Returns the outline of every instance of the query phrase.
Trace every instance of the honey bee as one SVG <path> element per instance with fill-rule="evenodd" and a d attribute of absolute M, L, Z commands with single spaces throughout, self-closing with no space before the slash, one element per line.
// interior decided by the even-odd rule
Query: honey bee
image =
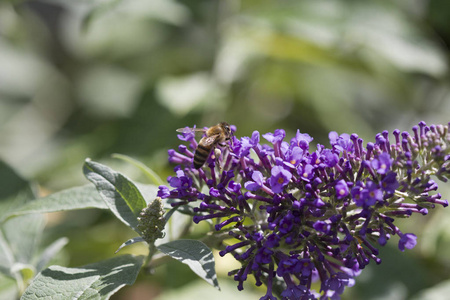
<path fill-rule="evenodd" d="M 218 145 L 225 146 L 223 143 L 230 140 L 232 136 L 232 132 L 228 123 L 222 122 L 218 124 L 207 129 L 194 128 L 190 128 L 190 130 L 204 132 L 206 136 L 201 138 L 195 151 L 194 158 L 194 167 L 199 170 L 202 167 L 212 151 Z M 176 130 L 179 132 L 185 132 L 186 128 L 181 128 Z"/>

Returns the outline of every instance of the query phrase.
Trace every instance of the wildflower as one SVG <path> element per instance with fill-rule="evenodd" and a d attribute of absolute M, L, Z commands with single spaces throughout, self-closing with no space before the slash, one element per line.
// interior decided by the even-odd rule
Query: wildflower
<path fill-rule="evenodd" d="M 395 224 L 396 218 L 408 217 L 414 213 L 425 214 L 437 205 L 448 206 L 448 202 L 437 192 L 438 184 L 431 179 L 432 174 L 444 182 L 450 177 L 450 141 L 449 126 L 437 125 L 427 126 L 423 121 L 412 129 L 414 134 L 394 130 L 391 141 L 387 130 L 375 136 L 375 141 L 364 145 L 364 141 L 355 134 L 329 133 L 331 148 L 318 144 L 315 151 L 310 151 L 311 136 L 299 132 L 288 142 L 284 141 L 286 134 L 282 129 L 262 135 L 270 144 L 260 144 L 260 132 L 254 131 L 251 137 L 233 138 L 233 144 L 222 148 L 221 155 L 209 161 L 209 166 L 198 170 L 193 167 L 193 154 L 188 148 L 195 149 L 197 143 L 187 130 L 179 137 L 190 145 L 169 151 L 169 161 L 176 163 L 175 176 L 168 178 L 169 187 L 159 186 L 158 197 L 173 199 L 172 206 L 190 205 L 195 207 L 193 221 L 197 223 L 207 220 L 214 223 L 216 231 L 227 232 L 232 239 L 227 239 L 220 255 L 232 254 L 243 266 L 229 273 L 238 283 L 239 291 L 250 274 L 254 276 L 257 285 L 266 284 L 268 292 L 259 299 L 276 299 L 273 287 L 276 281 L 282 280 L 286 289 L 277 295 L 285 299 L 338 299 L 347 287 L 351 287 L 360 273 L 370 261 L 381 263 L 377 247 L 384 246 L 393 235 L 399 235 L 399 250 L 411 249 L 417 244 L 417 237 L 412 233 L 403 233 Z M 312 290 L 313 282 L 320 280 L 320 291 Z"/>
<path fill-rule="evenodd" d="M 386 174 L 387 170 L 388 172 L 391 164 L 390 159 L 391 161 L 390 155 L 387 153 L 383 152 L 383 153 L 379 155 L 379 157 L 372 160 L 371 163 L 372 166 L 375 170 L 376 168 L 377 173 L 382 174 Z"/>
<path fill-rule="evenodd" d="M 308 150 L 309 148 L 309 143 L 314 139 L 308 135 L 310 134 L 302 134 L 298 129 L 296 135 L 296 136 L 290 140 L 291 148 L 293 145 L 295 149 L 295 146 L 297 146 L 302 149 L 304 150 Z"/>
<path fill-rule="evenodd" d="M 252 177 L 253 181 L 247 181 L 244 186 L 245 186 L 245 188 L 251 191 L 255 191 L 262 187 L 264 183 L 263 182 L 263 176 L 261 172 L 259 171 L 254 171 L 252 175 Z"/>
<path fill-rule="evenodd" d="M 247 137 L 243 137 L 241 141 L 241 145 L 242 149 L 240 155 L 239 154 L 240 157 L 249 155 L 249 153 L 250 149 L 255 148 L 258 144 L 260 140 L 259 133 L 258 131 L 254 131 L 251 138 Z"/>
<path fill-rule="evenodd" d="M 341 199 L 347 196 L 349 193 L 348 187 L 346 181 L 342 179 L 337 182 L 335 187 L 336 191 L 337 199 Z"/>
<path fill-rule="evenodd" d="M 362 197 L 365 205 L 369 206 L 374 205 L 377 201 L 381 201 L 383 198 L 383 194 L 381 190 L 378 185 L 374 182 L 370 180 L 368 180 L 365 187 L 362 191 Z"/>
<path fill-rule="evenodd" d="M 182 132 L 182 134 L 177 135 L 178 138 L 183 141 L 191 141 L 195 140 L 195 132 L 196 131 L 192 130 L 196 128 L 195 124 L 193 128 L 185 127 Z"/>
<path fill-rule="evenodd" d="M 295 168 L 300 162 L 303 157 L 304 150 L 299 147 L 294 146 L 293 148 L 288 149 L 288 150 L 285 156 L 285 161 L 284 163 L 287 167 L 291 168 Z"/>
<path fill-rule="evenodd" d="M 417 242 L 417 236 L 411 233 L 401 235 L 399 243 L 399 248 L 402 252 L 406 249 L 404 248 L 410 249 L 414 248 Z"/>
<path fill-rule="evenodd" d="M 289 171 L 284 169 L 285 168 L 278 166 L 276 166 L 272 168 L 271 172 L 270 183 L 272 190 L 274 193 L 278 193 L 282 192 L 284 187 L 288 184 L 292 177 L 292 175 Z"/>

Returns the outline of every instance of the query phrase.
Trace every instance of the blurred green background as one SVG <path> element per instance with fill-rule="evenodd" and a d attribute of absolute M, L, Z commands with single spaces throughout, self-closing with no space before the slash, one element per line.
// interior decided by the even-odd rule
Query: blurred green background
<path fill-rule="evenodd" d="M 173 169 L 167 162 L 167 149 L 178 146 L 175 129 L 186 126 L 209 126 L 224 120 L 237 126 L 236 136 L 249 136 L 255 129 L 263 133 L 284 127 L 289 138 L 299 129 L 313 136 L 316 142 L 328 145 L 328 131 L 356 133 L 366 141 L 372 140 L 378 131 L 408 130 L 420 121 L 445 124 L 450 121 L 449 69 L 450 21 L 450 2 L 446 0 L 366 0 L 305 1 L 173 0 L 49 0 L 33 1 L 3 0 L 0 5 L 0 157 L 23 177 L 36 183 L 43 195 L 87 183 L 80 169 L 86 156 L 101 161 L 137 180 L 141 179 L 137 169 L 109 157 L 113 153 L 123 153 L 141 160 L 165 178 Z M 416 216 L 402 223 L 405 232 L 415 232 L 419 237 L 418 246 L 413 250 L 399 254 L 395 237 L 383 251 L 381 266 L 371 265 L 358 279 L 356 286 L 346 291 L 344 299 L 438 299 L 430 293 L 436 292 L 446 296 L 450 288 L 450 209 L 439 208 L 426 217 Z M 108 214 L 96 210 L 49 215 L 47 242 L 63 235 L 71 238 L 65 253 L 65 262 L 72 267 L 112 256 L 115 249 L 132 234 Z M 223 290 L 222 294 L 197 279 L 186 267 L 174 262 L 156 270 L 154 275 L 141 275 L 136 285 L 123 289 L 114 299 L 169 299 L 211 297 L 218 299 L 257 299 L 264 293 L 247 284 L 247 292 L 238 292 L 226 276 L 231 261 L 220 259 L 217 263 Z M 441 184 L 443 198 L 450 198 L 448 184 Z"/>

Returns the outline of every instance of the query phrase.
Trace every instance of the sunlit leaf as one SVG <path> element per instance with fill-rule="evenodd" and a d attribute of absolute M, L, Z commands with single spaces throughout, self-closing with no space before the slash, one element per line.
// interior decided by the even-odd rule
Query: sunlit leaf
<path fill-rule="evenodd" d="M 126 155 L 120 154 L 113 154 L 112 157 L 120 159 L 132 164 L 140 169 L 148 178 L 154 185 L 163 185 L 165 184 L 158 174 L 148 167 L 141 162 L 137 160 Z"/>
<path fill-rule="evenodd" d="M 135 237 L 137 238 L 133 238 L 127 241 L 120 246 L 115 252 L 116 253 L 118 252 L 123 248 L 130 245 L 140 242 L 145 242 L 145 240 L 141 237 Z"/>
<path fill-rule="evenodd" d="M 449 298 L 450 290 L 450 280 L 446 280 L 430 288 L 424 290 L 419 293 L 415 296 L 409 299 L 414 300 L 445 300 Z"/>
<path fill-rule="evenodd" d="M 70 241 L 66 238 L 64 237 L 57 240 L 48 246 L 46 248 L 42 253 L 39 258 L 39 260 L 37 264 L 36 265 L 36 271 L 39 272 L 54 258 L 54 256 Z"/>
<path fill-rule="evenodd" d="M 38 248 L 42 232 L 44 230 L 45 222 L 43 215 L 39 214 L 29 214 L 31 215 L 21 216 L 10 219 L 3 224 L 2 229 L 5 239 L 14 255 L 15 262 L 26 264 L 31 263 L 34 255 Z"/>
<path fill-rule="evenodd" d="M 0 195 L 0 221 L 4 218 L 9 214 L 14 211 L 19 207 L 23 205 L 31 200 L 35 197 L 33 192 L 28 182 L 20 176 L 10 167 L 2 161 L 0 161 L 0 178 L 1 182 Z"/>
<path fill-rule="evenodd" d="M 139 256 L 123 255 L 106 260 L 76 268 L 68 268 L 60 266 L 51 266 L 43 271 L 37 276 L 26 290 L 21 299 L 25 300 L 40 299 L 42 298 L 59 300 L 60 299 L 107 299 L 125 285 L 130 285 L 134 283 L 141 267 L 143 262 L 143 257 Z"/>
<path fill-rule="evenodd" d="M 206 105 L 209 107 L 223 108 L 223 101 L 220 101 L 224 96 L 222 87 L 207 73 L 197 73 L 181 77 L 168 77 L 161 79 L 157 87 L 160 103 L 169 109 L 173 113 L 177 115 L 183 116 L 195 109 Z"/>
<path fill-rule="evenodd" d="M 142 209 L 147 206 L 146 202 L 136 185 L 123 175 L 114 171 L 108 167 L 98 163 L 86 159 L 83 169 L 85 175 L 96 187 L 103 199 L 107 204 L 109 208 L 115 215 L 121 221 L 132 228 L 139 233 L 137 227 L 138 223 L 137 218 Z"/>
<path fill-rule="evenodd" d="M 195 240 L 177 240 L 164 244 L 158 245 L 157 249 L 162 252 L 183 263 L 188 265 L 191 269 L 194 272 L 201 278 L 218 289 L 220 289 L 215 271 L 215 264 L 214 257 L 210 249 L 202 242 Z"/>
<path fill-rule="evenodd" d="M 108 207 L 94 187 L 90 185 L 81 186 L 67 189 L 50 195 L 45 197 L 36 199 L 25 204 L 16 209 L 11 211 L 3 216 L 3 220 L 13 216 L 35 213 L 53 212 L 60 211 L 82 209 L 92 208 L 107 209 Z"/>
<path fill-rule="evenodd" d="M 11 268 L 14 262 L 14 255 L 3 234 L 0 231 L 0 273 L 4 274 L 8 276 L 11 276 L 11 272 L 10 268 Z"/>
<path fill-rule="evenodd" d="M 0 274 L 0 300 L 7 300 L 16 299 L 18 298 L 18 294 L 17 285 L 15 281 L 12 278 L 4 276 L 5 275 Z"/>

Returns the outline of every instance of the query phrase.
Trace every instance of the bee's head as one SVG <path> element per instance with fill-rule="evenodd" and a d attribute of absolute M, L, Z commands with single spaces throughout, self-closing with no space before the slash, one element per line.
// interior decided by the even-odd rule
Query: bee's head
<path fill-rule="evenodd" d="M 232 134 L 232 132 L 230 126 L 227 122 L 221 122 L 220 125 L 228 136 L 231 136 Z"/>

